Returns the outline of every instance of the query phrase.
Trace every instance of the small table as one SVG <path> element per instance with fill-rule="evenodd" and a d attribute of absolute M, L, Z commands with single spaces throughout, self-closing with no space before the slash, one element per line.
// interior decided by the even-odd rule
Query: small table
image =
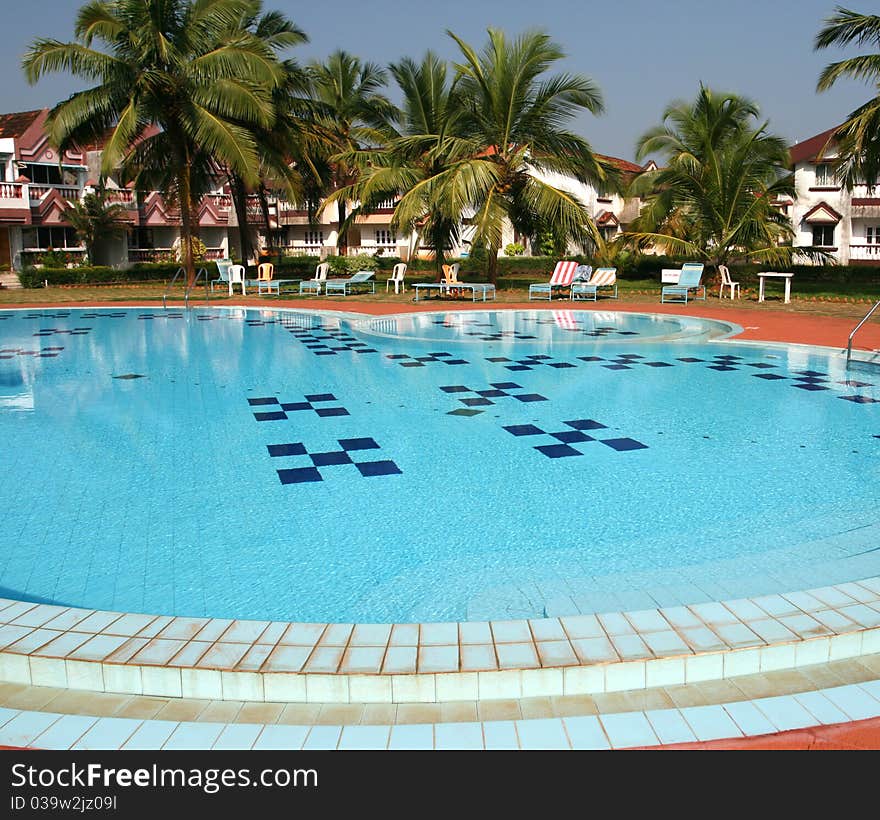
<path fill-rule="evenodd" d="M 445 287 L 444 283 L 418 283 L 413 285 L 413 288 L 415 292 L 415 297 L 414 301 L 419 301 L 419 293 L 420 289 L 425 289 L 430 293 L 431 290 L 438 290 L 438 295 L 442 296 L 443 288 Z"/>
<path fill-rule="evenodd" d="M 785 279 L 784 303 L 788 304 L 791 300 L 790 296 L 791 292 L 791 280 L 794 274 L 792 273 L 765 271 L 757 274 L 759 278 L 759 293 L 758 302 L 763 302 L 765 299 L 764 295 L 765 291 L 765 279 L 770 278 Z"/>

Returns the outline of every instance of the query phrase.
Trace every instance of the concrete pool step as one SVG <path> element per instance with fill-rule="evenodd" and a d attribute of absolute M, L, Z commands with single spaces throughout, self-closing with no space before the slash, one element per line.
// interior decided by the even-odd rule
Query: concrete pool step
<path fill-rule="evenodd" d="M 239 701 L 306 703 L 424 703 L 598 694 L 720 680 L 749 674 L 790 669 L 880 652 L 880 578 L 777 595 L 639 611 L 513 621 L 412 624 L 293 624 L 100 612 L 8 600 L 0 601 L 0 681 L 125 694 Z"/>
<path fill-rule="evenodd" d="M 539 698 L 510 702 L 469 702 L 425 705 L 255 704 L 115 696 L 8 684 L 0 685 L 0 745 L 60 749 L 222 749 L 391 749 L 608 749 L 716 742 L 723 749 L 725 740 L 747 746 L 751 737 L 791 745 L 780 733 L 807 732 L 820 738 L 822 727 L 834 727 L 833 738 L 847 734 L 875 737 L 880 716 L 880 655 L 806 668 L 800 671 L 744 676 L 726 682 L 656 689 L 587 698 Z"/>

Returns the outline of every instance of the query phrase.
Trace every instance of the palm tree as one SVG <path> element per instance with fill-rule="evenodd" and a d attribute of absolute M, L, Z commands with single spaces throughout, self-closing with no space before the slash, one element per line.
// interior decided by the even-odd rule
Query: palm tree
<path fill-rule="evenodd" d="M 342 50 L 330 54 L 325 63 L 312 62 L 309 67 L 314 97 L 319 106 L 318 124 L 324 133 L 327 147 L 322 156 L 315 159 L 315 168 L 325 166 L 333 189 L 347 188 L 357 181 L 359 169 L 343 158 L 360 148 L 380 146 L 390 134 L 389 124 L 395 112 L 394 105 L 379 91 L 387 83 L 387 72 L 375 63 L 362 61 Z M 339 227 L 337 246 L 343 256 L 347 251 L 350 201 L 337 196 Z"/>
<path fill-rule="evenodd" d="M 247 260 L 252 254 L 247 205 L 250 194 L 256 193 L 260 205 L 267 237 L 272 237 L 268 202 L 269 186 L 283 190 L 288 200 L 301 198 L 302 183 L 292 166 L 293 156 L 300 156 L 300 165 L 308 165 L 308 143 L 314 136 L 310 123 L 309 78 L 307 73 L 294 59 L 281 60 L 281 79 L 272 93 L 275 118 L 270 126 L 254 128 L 260 160 L 259 182 L 254 186 L 248 186 L 241 175 L 230 169 L 228 175 L 239 228 L 240 250 L 243 259 Z M 248 32 L 271 48 L 278 55 L 285 50 L 308 42 L 308 36 L 282 13 L 273 11 L 260 14 L 260 5 L 256 4 L 236 25 L 240 30 Z"/>
<path fill-rule="evenodd" d="M 598 234 L 582 203 L 575 196 L 540 179 L 533 172 L 557 173 L 607 188 L 616 187 L 615 171 L 595 156 L 586 140 L 566 129 L 565 124 L 583 109 L 599 115 L 603 107 L 601 92 L 586 76 L 567 74 L 544 76 L 565 54 L 543 31 L 528 31 L 510 42 L 500 30 L 488 29 L 489 40 L 480 54 L 453 33 L 447 32 L 458 45 L 463 60 L 457 64 L 457 89 L 463 104 L 461 129 L 468 150 L 455 149 L 460 156 L 453 167 L 435 177 L 436 199 L 444 204 L 444 214 L 451 219 L 466 215 L 473 232 L 472 246 L 488 252 L 488 279 L 494 283 L 497 273 L 497 257 L 503 242 L 503 228 L 509 222 L 519 233 L 530 236 L 547 227 L 563 241 L 588 245 L 596 242 Z"/>
<path fill-rule="evenodd" d="M 95 192 L 86 194 L 79 200 L 69 205 L 65 213 L 66 219 L 74 229 L 86 248 L 86 255 L 90 264 L 96 264 L 95 251 L 97 244 L 105 238 L 123 234 L 129 225 L 127 208 L 119 204 L 114 204 L 106 202 L 106 193 L 102 185 Z"/>
<path fill-rule="evenodd" d="M 407 57 L 390 65 L 389 69 L 402 93 L 402 104 L 396 116 L 397 133 L 380 148 L 347 152 L 337 158 L 347 166 L 359 169 L 354 184 L 335 190 L 327 202 L 360 202 L 349 218 L 349 222 L 383 202 L 400 196 L 391 223 L 391 230 L 407 232 L 417 240 L 410 252 L 417 256 L 419 243 L 425 238 L 433 249 L 438 276 L 444 260 L 444 249 L 452 245 L 459 237 L 459 221 L 444 214 L 442 204 L 435 201 L 438 188 L 434 181 L 469 147 L 460 140 L 462 106 L 454 83 L 449 81 L 447 63 L 428 51 L 419 64 Z"/>
<path fill-rule="evenodd" d="M 844 185 L 851 190 L 854 184 L 866 183 L 871 190 L 880 176 L 880 93 L 851 113 L 831 137 L 838 143 L 837 173 Z M 833 15 L 825 20 L 825 26 L 816 36 L 815 49 L 820 50 L 832 46 L 843 46 L 851 44 L 880 46 L 880 16 L 862 14 L 837 6 Z M 880 53 L 862 55 L 829 64 L 820 75 L 817 86 L 819 92 L 829 90 L 838 79 L 845 78 L 867 81 L 880 91 Z"/>
<path fill-rule="evenodd" d="M 665 167 L 643 173 L 632 183 L 631 192 L 646 198 L 646 204 L 626 238 L 638 245 L 654 244 L 675 255 L 699 259 L 717 266 L 734 257 L 789 264 L 794 254 L 808 251 L 792 248 L 793 230 L 787 217 L 773 203 L 779 196 L 795 196 L 793 176 L 789 169 L 789 155 L 785 141 L 767 132 L 767 123 L 758 123 L 759 110 L 753 102 L 733 94 L 716 94 L 702 85 L 695 102 L 674 102 L 664 110 L 664 124 L 647 132 L 638 143 L 637 158 L 658 155 L 665 159 Z"/>
<path fill-rule="evenodd" d="M 140 190 L 161 190 L 180 209 L 185 262 L 189 280 L 194 279 L 193 228 L 195 206 L 201 195 L 209 190 L 218 165 L 230 168 L 249 183 L 258 181 L 259 155 L 252 127 L 271 127 L 274 117 L 271 93 L 281 80 L 281 71 L 271 46 L 238 26 L 241 19 L 259 9 L 260 0 L 93 0 L 77 12 L 74 43 L 42 38 L 35 40 L 22 61 L 26 76 L 32 84 L 48 73 L 66 71 L 95 84 L 54 106 L 47 123 L 50 139 L 59 150 L 94 140 L 111 129 L 103 151 L 102 172 L 107 175 L 121 166 L 124 178 L 133 178 Z"/>

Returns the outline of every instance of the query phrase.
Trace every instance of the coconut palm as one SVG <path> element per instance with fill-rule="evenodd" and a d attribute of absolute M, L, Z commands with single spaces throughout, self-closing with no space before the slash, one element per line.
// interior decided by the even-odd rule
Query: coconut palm
<path fill-rule="evenodd" d="M 603 105 L 600 90 L 587 76 L 567 74 L 546 75 L 565 53 L 542 31 L 529 31 L 510 41 L 500 30 L 488 29 L 488 42 L 480 54 L 452 32 L 447 32 L 457 44 L 462 58 L 457 65 L 457 87 L 462 103 L 461 133 L 466 141 L 466 151 L 457 146 L 458 162 L 433 180 L 436 201 L 443 203 L 443 214 L 451 218 L 466 217 L 472 232 L 472 247 L 487 252 L 489 281 L 495 281 L 504 228 L 509 223 L 521 234 L 531 236 L 541 229 L 550 229 L 566 243 L 594 244 L 599 236 L 582 203 L 575 196 L 544 181 L 532 172 L 561 174 L 613 190 L 616 183 L 613 169 L 594 155 L 587 141 L 564 127 L 579 111 L 602 112 Z"/>
<path fill-rule="evenodd" d="M 90 264 L 96 264 L 95 251 L 99 242 L 106 238 L 124 234 L 129 224 L 128 209 L 117 203 L 107 203 L 106 193 L 102 186 L 97 191 L 85 194 L 82 199 L 70 204 L 66 210 L 65 217 L 68 222 L 75 230 L 86 249 L 86 255 Z"/>
<path fill-rule="evenodd" d="M 359 168 L 345 159 L 359 149 L 380 146 L 390 134 L 389 124 L 395 113 L 395 107 L 380 90 L 387 84 L 387 72 L 375 63 L 363 61 L 341 50 L 331 54 L 324 63 L 313 61 L 308 67 L 315 99 L 319 105 L 318 125 L 325 135 L 326 149 L 314 158 L 314 169 L 321 169 L 330 189 L 346 189 L 358 180 Z M 338 196 L 335 200 L 337 206 L 340 226 L 337 243 L 340 253 L 347 252 L 350 201 Z M 330 193 L 326 188 L 322 193 Z"/>
<path fill-rule="evenodd" d="M 702 260 L 715 265 L 739 258 L 790 264 L 793 254 L 803 251 L 790 246 L 794 233 L 788 219 L 773 203 L 779 197 L 793 197 L 795 192 L 786 141 L 767 132 L 767 123 L 758 122 L 759 111 L 754 102 L 733 94 L 717 94 L 702 85 L 694 102 L 677 101 L 666 107 L 661 125 L 647 132 L 638 143 L 637 158 L 659 154 L 666 166 L 639 175 L 631 187 L 631 193 L 645 197 L 646 203 L 627 237 L 637 245 L 657 245 L 669 253 Z"/>
<path fill-rule="evenodd" d="M 390 224 L 393 231 L 410 233 L 417 240 L 410 253 L 417 255 L 419 243 L 425 239 L 434 252 L 438 276 L 444 260 L 444 251 L 459 238 L 460 221 L 443 213 L 442 204 L 434 200 L 439 187 L 433 181 L 460 156 L 465 155 L 469 146 L 460 139 L 462 107 L 454 83 L 449 80 L 447 63 L 429 51 L 419 63 L 406 57 L 388 67 L 401 92 L 402 103 L 395 117 L 396 133 L 381 148 L 349 152 L 338 158 L 348 167 L 358 167 L 358 178 L 352 185 L 336 190 L 328 199 L 328 203 L 357 201 L 359 205 L 349 217 L 349 222 L 383 202 L 400 197 Z"/>
<path fill-rule="evenodd" d="M 846 120 L 835 132 L 832 138 L 838 143 L 837 174 L 849 190 L 857 183 L 866 183 L 872 189 L 880 176 L 880 93 L 851 113 Z M 815 48 L 819 50 L 833 46 L 844 46 L 852 44 L 880 47 L 880 16 L 863 14 L 837 6 L 834 14 L 825 20 L 825 25 L 815 38 Z M 860 55 L 829 64 L 820 75 L 817 88 L 820 92 L 830 89 L 838 79 L 847 78 L 866 81 L 880 91 L 880 53 Z"/>
<path fill-rule="evenodd" d="M 26 76 L 32 84 L 48 73 L 66 71 L 94 84 L 53 107 L 46 126 L 51 140 L 60 150 L 103 137 L 110 130 L 103 149 L 102 172 L 108 174 L 122 167 L 124 178 L 134 178 L 139 189 L 162 191 L 180 210 L 185 261 L 190 282 L 194 276 L 192 244 L 195 203 L 210 187 L 218 164 L 231 169 L 251 184 L 257 181 L 260 157 L 251 127 L 271 127 L 274 117 L 271 95 L 282 75 L 272 47 L 236 24 L 259 7 L 259 0 L 92 0 L 77 12 L 73 43 L 41 38 L 34 41 L 22 60 Z"/>
<path fill-rule="evenodd" d="M 251 194 L 256 193 L 260 205 L 267 236 L 271 236 L 267 184 L 284 189 L 288 199 L 294 199 L 298 193 L 297 176 L 291 167 L 291 147 L 302 142 L 296 138 L 303 129 L 297 127 L 301 121 L 294 115 L 307 104 L 308 79 L 305 71 L 294 59 L 281 60 L 281 79 L 272 92 L 275 117 L 269 127 L 251 126 L 255 134 L 260 160 L 260 171 L 256 186 L 249 186 L 241 175 L 230 168 L 228 174 L 233 204 L 237 216 L 241 257 L 245 260 L 251 258 L 253 254 L 248 215 L 248 199 Z M 308 42 L 308 36 L 282 13 L 276 11 L 262 12 L 257 2 L 234 25 L 233 30 L 248 32 L 268 46 L 278 57 L 285 50 Z"/>

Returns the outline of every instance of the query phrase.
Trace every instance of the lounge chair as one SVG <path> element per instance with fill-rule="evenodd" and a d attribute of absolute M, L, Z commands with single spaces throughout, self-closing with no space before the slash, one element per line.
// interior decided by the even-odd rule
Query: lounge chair
<path fill-rule="evenodd" d="M 726 286 L 730 291 L 730 298 L 732 299 L 736 298 L 737 292 L 741 290 L 739 282 L 732 281 L 728 268 L 724 265 L 719 265 L 718 269 L 721 275 L 721 282 L 719 292 L 719 298 L 723 298 L 724 290 Z"/>
<path fill-rule="evenodd" d="M 216 261 L 218 273 L 218 278 L 211 281 L 211 291 L 214 292 L 214 285 L 217 283 L 223 283 L 228 286 L 229 294 L 231 297 L 232 293 L 232 286 L 229 277 L 229 270 L 233 264 L 232 259 L 220 259 Z"/>
<path fill-rule="evenodd" d="M 571 300 L 580 299 L 590 299 L 597 301 L 599 289 L 612 289 L 613 293 L 607 294 L 612 298 L 617 298 L 618 290 L 616 279 L 616 267 L 597 268 L 586 282 L 576 280 L 572 283 L 570 296 Z"/>
<path fill-rule="evenodd" d="M 305 280 L 300 282 L 299 291 L 301 293 L 313 292 L 317 295 L 320 295 L 322 284 L 326 281 L 329 270 L 329 263 L 324 262 L 317 265 L 314 278 L 310 280 Z"/>
<path fill-rule="evenodd" d="M 573 261 L 558 261 L 550 280 L 548 283 L 540 283 L 530 284 L 529 289 L 529 299 L 538 298 L 543 298 L 542 294 L 547 294 L 546 299 L 552 299 L 553 289 L 569 288 L 577 272 L 578 264 Z"/>
<path fill-rule="evenodd" d="M 375 293 L 374 271 L 358 271 L 347 279 L 334 279 L 325 281 L 325 295 L 329 296 L 331 292 L 340 293 L 345 296 L 352 292 L 352 288 L 358 286 L 369 287 L 371 293 Z"/>
<path fill-rule="evenodd" d="M 661 302 L 680 302 L 687 303 L 690 293 L 694 292 L 693 299 L 706 299 L 706 291 L 705 286 L 701 284 L 701 280 L 704 268 L 703 263 L 685 263 L 682 267 L 677 284 L 664 286 L 661 291 Z"/>
<path fill-rule="evenodd" d="M 407 268 L 406 263 L 397 263 L 394 266 L 391 278 L 386 280 L 386 293 L 389 289 L 389 287 L 393 282 L 395 290 L 395 295 L 401 291 L 405 292 L 404 278 Z"/>

